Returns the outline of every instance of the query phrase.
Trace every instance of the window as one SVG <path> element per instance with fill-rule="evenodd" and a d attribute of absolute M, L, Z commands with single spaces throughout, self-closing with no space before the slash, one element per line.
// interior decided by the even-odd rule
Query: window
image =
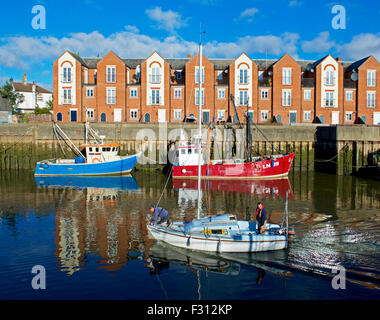
<path fill-rule="evenodd" d="M 346 112 L 345 115 L 345 120 L 349 122 L 353 121 L 352 120 L 352 117 L 353 113 L 351 112 Z"/>
<path fill-rule="evenodd" d="M 291 106 L 291 90 L 289 89 L 286 89 L 282 90 L 282 106 Z"/>
<path fill-rule="evenodd" d="M 107 88 L 106 94 L 107 94 L 106 98 L 107 102 L 107 104 L 116 104 L 116 88 Z"/>
<path fill-rule="evenodd" d="M 94 109 L 87 109 L 87 114 L 86 112 L 87 116 L 87 119 L 94 119 Z"/>
<path fill-rule="evenodd" d="M 160 68 L 156 63 L 151 69 L 151 83 L 155 83 L 156 84 L 161 82 Z"/>
<path fill-rule="evenodd" d="M 150 115 L 151 114 L 147 113 L 144 115 L 144 122 L 149 123 L 150 121 Z"/>
<path fill-rule="evenodd" d="M 248 84 L 248 69 L 239 69 L 239 84 Z"/>
<path fill-rule="evenodd" d="M 174 98 L 177 99 L 181 99 L 182 97 L 182 88 L 175 88 L 174 91 Z"/>
<path fill-rule="evenodd" d="M 156 105 L 160 103 L 160 90 L 158 89 L 152 89 L 151 92 L 151 103 L 152 105 Z"/>
<path fill-rule="evenodd" d="M 59 111 L 56 115 L 56 120 L 57 122 L 61 122 L 62 120 L 62 113 L 60 112 Z"/>
<path fill-rule="evenodd" d="M 248 105 L 248 91 L 246 90 L 240 90 L 239 93 L 239 105 L 241 106 Z"/>
<path fill-rule="evenodd" d="M 346 91 L 346 93 L 345 97 L 346 101 L 352 101 L 353 99 L 353 91 Z"/>
<path fill-rule="evenodd" d="M 62 82 L 65 82 L 70 83 L 71 81 L 71 67 L 63 67 Z"/>
<path fill-rule="evenodd" d="M 335 71 L 333 70 L 326 70 L 325 85 L 330 86 L 336 85 L 335 84 Z"/>
<path fill-rule="evenodd" d="M 181 149 L 181 154 L 186 154 L 186 149 Z"/>
<path fill-rule="evenodd" d="M 217 79 L 218 81 L 222 81 L 223 79 L 223 71 L 219 71 L 217 75 Z"/>
<path fill-rule="evenodd" d="M 130 88 L 130 97 L 132 98 L 136 98 L 138 97 L 137 88 Z"/>
<path fill-rule="evenodd" d="M 367 91 L 367 107 L 368 107 L 372 108 L 376 106 L 375 103 L 376 105 L 375 101 L 376 97 L 376 92 L 374 91 Z"/>
<path fill-rule="evenodd" d="M 181 70 L 177 70 L 176 72 L 175 70 L 175 75 L 177 80 L 181 80 L 182 78 L 182 71 Z"/>
<path fill-rule="evenodd" d="M 85 69 L 84 72 L 84 83 L 87 84 L 88 82 L 88 69 Z"/>
<path fill-rule="evenodd" d="M 292 69 L 290 68 L 283 68 L 282 71 L 282 84 L 285 85 L 291 85 L 292 81 Z"/>
<path fill-rule="evenodd" d="M 92 88 L 87 88 L 86 91 L 86 96 L 89 97 L 93 97 L 94 95 L 94 89 Z"/>
<path fill-rule="evenodd" d="M 175 109 L 174 112 L 174 120 L 181 120 L 182 118 L 182 110 L 180 109 Z"/>
<path fill-rule="evenodd" d="M 268 120 L 268 111 L 261 111 L 261 120 Z"/>
<path fill-rule="evenodd" d="M 106 122 L 106 114 L 105 113 L 101 113 L 101 117 L 100 118 L 101 122 Z"/>
<path fill-rule="evenodd" d="M 311 90 L 304 90 L 304 100 L 311 100 Z"/>
<path fill-rule="evenodd" d="M 267 100 L 269 96 L 269 94 L 268 89 L 261 89 L 261 99 L 263 100 Z"/>
<path fill-rule="evenodd" d="M 63 89 L 63 104 L 70 104 L 72 103 L 71 96 L 71 89 Z"/>
<path fill-rule="evenodd" d="M 311 121 L 311 111 L 304 111 L 303 116 L 303 120 L 306 121 Z"/>
<path fill-rule="evenodd" d="M 199 105 L 199 88 L 196 88 L 195 91 L 195 104 L 198 105 Z M 202 105 L 204 105 L 204 90 L 202 87 Z"/>
<path fill-rule="evenodd" d="M 199 66 L 196 66 L 195 69 L 195 83 L 199 83 L 200 79 L 200 77 Z M 201 70 L 202 70 L 201 75 L 201 83 L 204 83 L 204 67 L 202 67 Z"/>
<path fill-rule="evenodd" d="M 218 91 L 218 99 L 225 99 L 225 89 L 218 89 L 217 93 Z"/>
<path fill-rule="evenodd" d="M 116 67 L 114 66 L 107 66 L 106 71 L 107 69 L 106 80 L 109 83 L 115 83 L 116 81 Z"/>
<path fill-rule="evenodd" d="M 138 110 L 136 109 L 131 109 L 130 112 L 130 119 L 135 120 L 138 118 Z"/>
<path fill-rule="evenodd" d="M 224 121 L 225 119 L 225 110 L 218 110 L 217 113 L 217 120 L 220 121 Z"/>
<path fill-rule="evenodd" d="M 330 107 L 334 106 L 335 102 L 334 96 L 334 92 L 327 92 L 325 93 L 326 95 L 325 106 L 328 107 Z"/>
<path fill-rule="evenodd" d="M 367 73 L 367 86 L 370 87 L 375 87 L 376 85 L 376 71 L 374 70 L 368 70 Z"/>

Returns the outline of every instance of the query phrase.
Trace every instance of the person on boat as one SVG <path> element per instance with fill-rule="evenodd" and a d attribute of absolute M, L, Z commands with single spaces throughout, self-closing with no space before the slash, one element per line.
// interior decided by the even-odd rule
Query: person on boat
<path fill-rule="evenodd" d="M 256 217 L 258 229 L 258 234 L 265 234 L 265 230 L 267 221 L 267 215 L 266 210 L 261 202 L 258 202 L 257 204 Z"/>
<path fill-rule="evenodd" d="M 168 211 L 162 208 L 152 205 L 149 207 L 151 213 L 154 214 L 154 215 L 150 222 L 151 225 L 156 225 L 154 224 L 160 225 L 166 222 L 167 226 L 170 224 L 169 219 L 170 216 Z M 157 221 L 159 217 L 160 219 L 161 220 Z"/>

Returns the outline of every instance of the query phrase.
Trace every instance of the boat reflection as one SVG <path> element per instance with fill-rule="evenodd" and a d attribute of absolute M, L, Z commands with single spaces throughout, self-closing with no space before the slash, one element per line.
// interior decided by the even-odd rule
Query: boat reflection
<path fill-rule="evenodd" d="M 240 274 L 240 267 L 239 263 L 219 257 L 213 254 L 176 247 L 171 246 L 160 241 L 157 241 L 150 249 L 147 260 L 151 275 L 152 274 L 159 274 L 161 270 L 169 268 L 171 262 L 179 263 L 184 265 L 193 271 L 203 271 L 233 276 Z"/>
<path fill-rule="evenodd" d="M 287 192 L 289 199 L 293 199 L 293 191 L 288 178 L 284 178 L 282 179 L 277 179 L 269 180 L 265 179 L 259 180 L 213 180 L 209 179 L 201 181 L 201 190 L 223 191 L 232 192 L 236 192 L 259 196 L 259 197 L 272 199 L 277 198 L 285 198 Z M 182 190 L 197 190 L 197 180 L 193 179 L 173 179 L 173 189 Z"/>

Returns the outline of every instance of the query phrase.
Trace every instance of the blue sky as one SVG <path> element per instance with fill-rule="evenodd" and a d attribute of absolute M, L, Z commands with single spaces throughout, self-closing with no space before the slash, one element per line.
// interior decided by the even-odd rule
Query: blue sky
<path fill-rule="evenodd" d="M 20 81 L 25 71 L 30 80 L 52 89 L 52 64 L 64 50 L 68 49 L 85 57 L 103 56 L 111 49 L 123 58 L 146 57 L 156 49 L 163 57 L 184 57 L 188 54 L 194 55 L 198 49 L 200 24 L 205 33 L 203 40 L 205 56 L 214 58 L 235 58 L 245 51 L 252 59 L 278 58 L 287 52 L 296 59 L 317 60 L 330 52 L 335 57 L 339 56 L 350 62 L 373 54 L 380 62 L 380 5 L 378 1 L 369 0 L 333 1 L 287 0 L 179 0 L 104 1 L 100 0 L 19 0 L 4 3 L 0 12 L 0 84 L 10 78 Z M 31 12 L 34 5 L 42 5 L 46 11 L 46 28 L 37 30 L 32 27 L 32 20 L 36 15 Z M 338 14 L 330 12 L 335 5 L 342 5 L 345 10 L 345 29 L 333 29 L 332 20 Z"/>

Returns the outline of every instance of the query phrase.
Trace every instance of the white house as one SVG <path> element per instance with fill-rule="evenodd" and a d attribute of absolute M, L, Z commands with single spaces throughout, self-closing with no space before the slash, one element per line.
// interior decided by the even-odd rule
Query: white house
<path fill-rule="evenodd" d="M 24 96 L 24 101 L 17 106 L 17 110 L 23 113 L 33 112 L 36 106 L 40 108 L 47 108 L 48 106 L 47 102 L 52 100 L 53 96 L 51 92 L 39 86 L 34 83 L 28 83 L 26 75 L 24 72 L 23 82 L 13 82 L 13 86 L 16 91 Z"/>

